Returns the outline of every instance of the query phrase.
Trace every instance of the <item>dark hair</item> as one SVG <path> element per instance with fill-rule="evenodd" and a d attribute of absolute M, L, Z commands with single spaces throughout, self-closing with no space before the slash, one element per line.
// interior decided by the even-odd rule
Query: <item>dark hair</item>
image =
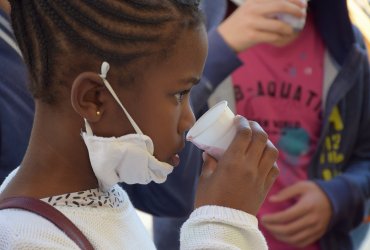
<path fill-rule="evenodd" d="M 121 66 L 120 81 L 131 82 L 135 80 L 135 72 L 142 65 L 138 62 L 147 62 L 165 58 L 180 35 L 185 29 L 199 25 L 202 19 L 198 6 L 200 0 L 127 0 L 123 1 L 105 0 L 13 0 L 11 14 L 13 28 L 26 63 L 29 69 L 31 81 L 30 88 L 34 97 L 48 103 L 57 103 L 58 91 L 59 86 L 69 86 L 72 78 L 83 71 L 90 70 L 98 71 L 101 63 L 104 59 L 112 64 Z M 75 63 L 70 62 L 78 62 L 79 68 L 74 68 Z"/>

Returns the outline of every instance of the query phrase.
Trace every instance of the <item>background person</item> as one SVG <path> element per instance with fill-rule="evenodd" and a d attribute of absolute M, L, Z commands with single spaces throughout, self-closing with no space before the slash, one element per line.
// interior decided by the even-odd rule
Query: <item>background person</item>
<path fill-rule="evenodd" d="M 209 52 L 202 81 L 192 92 L 194 111 L 207 109 L 207 100 L 215 101 L 228 98 L 231 107 L 236 98 L 235 107 L 237 112 L 257 121 L 268 131 L 282 152 L 279 162 L 282 173 L 259 214 L 261 227 L 268 239 L 270 249 L 295 249 L 300 246 L 309 249 L 352 249 L 349 232 L 363 220 L 365 203 L 369 196 L 369 168 L 368 155 L 370 147 L 367 129 L 370 117 L 368 101 L 369 96 L 369 66 L 361 36 L 349 20 L 345 1 L 317 1 L 313 0 L 309 2 L 307 25 L 299 35 L 293 35 L 292 30 L 275 20 L 268 20 L 264 14 L 272 9 L 265 6 L 281 6 L 282 2 L 294 3 L 294 1 L 247 1 L 234 12 L 236 6 L 226 1 L 206 1 L 202 2 L 207 18 L 209 45 Z M 173 222 L 174 226 L 172 232 L 176 232 L 175 226 L 182 223 L 177 220 L 166 218 L 155 218 L 154 222 L 169 231 Z M 317 80 L 304 82 L 292 80 L 296 73 L 312 73 L 313 69 Z M 277 101 L 277 96 L 291 88 L 292 99 L 285 101 L 281 98 Z M 277 116 L 286 119 L 278 129 L 270 128 Z M 298 60 L 306 60 L 312 55 L 310 70 Z M 157 241 L 164 242 L 169 239 L 162 235 L 155 235 Z M 297 95 L 292 94 L 294 88 L 299 90 Z M 214 93 L 219 85 L 226 79 L 225 83 Z M 265 78 L 276 73 L 276 78 Z M 300 91 L 306 91 L 304 100 Z M 329 18 L 328 12 L 336 14 Z M 281 79 L 282 74 L 291 75 Z M 322 69 L 313 67 L 322 64 Z M 283 116 L 288 114 L 292 114 L 287 119 Z M 316 106 L 309 112 L 308 107 Z M 289 148 L 293 142 L 295 147 Z M 272 108 L 269 112 L 266 107 Z"/>

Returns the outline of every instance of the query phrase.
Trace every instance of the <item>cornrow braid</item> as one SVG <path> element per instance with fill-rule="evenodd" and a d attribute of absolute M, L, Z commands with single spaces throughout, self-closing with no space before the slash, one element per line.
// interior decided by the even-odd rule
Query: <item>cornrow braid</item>
<path fill-rule="evenodd" d="M 159 25 L 171 19 L 172 18 L 166 15 L 154 18 L 138 19 L 137 16 L 127 13 L 123 12 L 116 8 L 110 8 L 108 9 L 103 7 L 107 4 L 104 0 L 103 1 L 99 0 L 97 0 L 89 6 L 94 9 L 96 10 L 94 11 L 100 12 L 104 15 L 109 16 L 113 16 L 118 20 L 122 22 L 127 22 L 132 24 L 141 25 L 146 25 L 154 27 L 154 26 Z M 158 12 L 160 11 L 164 13 L 165 14 L 166 9 L 162 7 L 163 8 L 149 8 L 140 3 L 139 7 L 143 10 L 149 9 L 150 10 L 154 10 Z M 133 6 L 137 6 L 134 3 Z"/>
<path fill-rule="evenodd" d="M 35 98 L 51 104 L 58 102 L 58 92 L 62 86 L 70 88 L 71 81 L 80 73 L 84 71 L 98 71 L 100 65 L 103 60 L 109 61 L 113 65 L 119 65 L 121 72 L 110 73 L 119 77 L 121 82 L 133 82 L 136 78 L 136 71 L 146 63 L 164 58 L 170 53 L 177 39 L 184 30 L 200 24 L 202 20 L 197 0 L 127 0 L 123 1 L 111 0 L 87 0 L 83 1 L 63 0 L 11 0 L 12 9 L 11 14 L 14 31 L 30 72 L 31 80 L 30 88 Z M 78 64 L 78 68 L 72 67 Z"/>
<path fill-rule="evenodd" d="M 130 15 L 130 13 L 124 13 L 114 8 L 105 8 L 106 2 L 106 1 L 102 0 L 91 1 L 90 5 L 96 9 L 110 16 L 117 18 L 122 21 L 130 21 L 140 23 L 140 24 L 155 25 L 162 22 L 162 21 L 166 21 L 166 17 L 158 17 L 158 19 L 139 19 L 134 15 Z M 153 11 L 160 12 L 158 11 L 164 12 L 168 10 L 165 6 L 161 6 L 157 4 L 149 4 L 144 2 L 140 2 L 128 0 L 127 2 L 132 8 L 142 10 Z"/>
<path fill-rule="evenodd" d="M 30 37 L 30 35 L 26 25 L 26 21 L 25 20 L 26 14 L 24 11 L 24 7 L 21 3 L 20 1 L 15 1 L 13 4 L 13 8 L 17 9 L 18 13 L 19 14 L 17 19 L 12 21 L 13 28 L 14 30 L 18 30 L 19 32 L 16 32 L 15 35 L 18 41 L 19 46 L 22 52 L 23 52 L 23 56 L 25 60 L 33 64 L 32 50 L 30 51 L 31 47 L 30 46 L 26 46 L 26 42 L 19 37 L 19 33 L 21 33 L 23 36 Z"/>
<path fill-rule="evenodd" d="M 70 6 L 64 7 L 66 2 L 63 0 L 60 1 L 55 0 L 51 1 L 40 1 L 40 7 L 48 16 L 59 29 L 70 38 L 72 38 L 75 44 L 86 47 L 90 52 L 109 61 L 114 62 L 118 62 L 122 61 L 127 63 L 131 60 L 133 60 L 137 57 L 145 56 L 146 54 L 135 52 L 128 52 L 120 54 L 118 53 L 114 53 L 114 50 L 109 51 L 108 52 L 106 48 L 102 48 L 95 45 L 90 41 L 88 36 L 85 36 L 69 23 L 62 17 L 59 9 L 59 11 L 50 3 L 65 2 L 64 4 L 59 5 L 60 9 L 71 10 Z M 90 20 L 90 23 L 79 20 L 84 27 L 89 27 L 92 32 L 95 32 L 104 39 L 104 43 L 109 41 L 116 44 L 120 42 L 124 43 L 125 37 L 105 30 L 100 27 L 96 22 Z M 130 39 L 137 42 L 146 39 L 143 37 L 139 37 L 132 35 L 134 36 Z M 79 15 L 77 19 L 84 19 L 81 13 L 72 11 L 75 15 Z M 151 40 L 151 37 L 147 37 L 146 40 L 147 42 Z M 67 17 L 70 17 L 69 14 L 66 14 Z"/>
<path fill-rule="evenodd" d="M 33 78 L 38 81 L 43 81 L 45 84 L 45 91 L 47 92 L 50 87 L 49 74 L 49 70 L 51 57 L 49 57 L 49 53 L 52 49 L 53 43 L 48 42 L 50 41 L 49 33 L 46 33 L 42 32 L 41 21 L 40 16 L 36 15 L 34 3 L 33 2 L 29 2 L 29 8 L 31 21 L 33 29 L 35 32 L 39 47 L 38 51 L 43 53 L 39 67 L 40 67 L 40 74 L 35 75 L 34 73 Z M 50 101 L 52 100 L 47 100 Z"/>

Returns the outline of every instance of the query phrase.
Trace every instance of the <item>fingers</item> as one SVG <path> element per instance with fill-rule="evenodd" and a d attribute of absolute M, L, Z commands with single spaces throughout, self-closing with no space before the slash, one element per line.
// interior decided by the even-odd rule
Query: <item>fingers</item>
<path fill-rule="evenodd" d="M 308 245 L 313 243 L 319 239 L 322 235 L 320 233 L 320 236 L 315 232 L 312 231 L 312 228 L 308 228 L 306 229 L 298 232 L 290 237 L 286 238 L 287 237 L 281 237 L 280 240 L 283 241 L 284 241 L 291 245 L 301 248 L 308 246 Z"/>
<path fill-rule="evenodd" d="M 306 4 L 298 0 L 249 0 L 239 8 L 218 27 L 218 31 L 228 45 L 237 53 L 249 48 L 254 45 L 260 43 L 269 43 L 273 44 L 278 42 L 287 36 L 294 36 L 295 33 L 292 27 L 280 20 L 275 19 L 277 15 L 282 13 L 291 15 L 299 19 L 305 18 L 306 14 Z"/>
<path fill-rule="evenodd" d="M 236 156 L 243 155 L 245 154 L 245 151 L 248 147 L 251 141 L 252 137 L 252 130 L 249 123 L 247 119 L 239 115 L 237 115 L 234 120 L 235 125 L 236 123 L 237 130 L 236 134 L 234 138 L 229 147 L 225 153 L 229 152 L 233 152 Z"/>
<path fill-rule="evenodd" d="M 266 228 L 275 235 L 287 236 L 295 234 L 298 231 L 302 231 L 306 229 L 307 227 L 311 227 L 313 223 L 312 221 L 308 221 L 305 215 L 300 216 L 296 218 L 298 219 L 289 222 L 277 223 L 276 224 L 270 223 L 263 223 Z"/>
<path fill-rule="evenodd" d="M 211 195 L 216 195 L 217 197 L 217 190 L 212 189 L 212 179 L 215 172 L 217 168 L 217 161 L 212 157 L 206 153 L 205 152 L 202 154 L 203 160 L 202 170 L 199 179 L 199 180 L 194 204 L 195 208 L 199 207 L 203 205 L 210 205 L 217 204 L 217 199 L 216 199 Z M 211 191 L 211 193 L 207 193 L 207 191 Z"/>
<path fill-rule="evenodd" d="M 254 29 L 256 33 L 258 32 L 263 34 L 266 33 L 273 35 L 275 35 L 276 39 L 286 36 L 292 35 L 294 33 L 294 29 L 288 24 L 279 20 L 275 19 L 272 19 L 260 18 L 252 25 L 254 25 Z"/>
<path fill-rule="evenodd" d="M 269 178 L 266 185 L 269 189 L 279 172 L 275 163 L 278 157 L 278 151 L 274 145 L 268 139 L 268 135 L 258 123 L 253 121 L 248 122 L 243 116 L 238 116 L 234 119 L 238 126 L 236 135 L 225 154 L 230 155 L 228 158 L 237 159 L 239 164 L 227 164 L 232 168 L 238 167 L 251 170 L 259 174 L 265 178 L 263 179 Z M 240 164 L 240 160 L 246 163 L 244 164 Z"/>
<path fill-rule="evenodd" d="M 240 44 L 248 44 L 253 45 L 251 44 L 266 43 L 273 43 L 278 41 L 286 37 L 286 36 L 290 36 L 294 34 L 294 29 L 288 24 L 279 20 L 275 19 L 267 18 L 256 16 L 254 20 L 239 29 L 238 32 L 239 35 L 235 35 L 235 43 Z"/>
<path fill-rule="evenodd" d="M 278 173 L 276 166 L 277 150 L 268 139 L 266 133 L 258 123 L 254 122 L 249 122 L 244 117 L 236 116 L 235 121 L 237 129 L 235 137 L 226 151 L 218 161 L 214 159 L 207 154 L 203 154 L 204 163 L 201 175 L 199 180 L 195 202 L 195 207 L 206 205 L 218 205 L 241 210 L 255 215 L 266 197 L 267 191 L 275 179 Z"/>
<path fill-rule="evenodd" d="M 304 247 L 313 242 L 322 236 L 322 230 L 320 230 L 320 225 L 306 215 L 301 216 L 296 220 L 289 222 L 291 223 L 269 224 L 264 224 L 265 228 L 277 239 L 284 242 L 297 247 Z"/>
<path fill-rule="evenodd" d="M 245 176 L 245 179 L 251 180 L 253 179 L 262 184 L 262 192 L 266 194 L 276 179 L 279 174 L 279 170 L 276 163 L 278 156 L 278 151 L 268 138 L 267 134 L 257 122 L 251 121 L 250 120 L 249 127 L 243 123 L 248 121 L 240 117 L 234 122 L 242 122 L 238 131 L 241 135 L 237 134 L 232 145 L 229 149 L 231 155 L 230 159 L 231 159 L 225 167 L 233 170 L 234 171 L 238 170 L 239 175 Z M 244 162 L 244 165 L 239 163 Z M 244 146 L 240 146 L 241 143 Z"/>
<path fill-rule="evenodd" d="M 267 134 L 258 123 L 254 122 L 250 122 L 252 133 L 252 141 L 248 149 L 247 156 L 247 162 L 254 166 L 258 166 L 258 171 L 259 175 L 263 176 L 265 180 L 265 188 L 268 190 L 275 180 L 279 173 L 276 163 L 278 156 L 278 151 L 277 149 L 268 138 Z"/>
<path fill-rule="evenodd" d="M 202 157 L 204 162 L 203 165 L 201 173 L 200 178 L 207 178 L 213 174 L 217 167 L 217 163 L 216 159 L 215 159 L 209 155 L 205 152 L 203 152 Z"/>
<path fill-rule="evenodd" d="M 305 207 L 303 206 L 297 205 L 292 206 L 287 209 L 280 212 L 274 213 L 275 214 L 265 215 L 262 219 L 262 221 L 264 225 L 275 224 L 283 224 L 288 223 L 301 217 L 310 211 Z"/>
<path fill-rule="evenodd" d="M 308 4 L 309 3 L 307 2 L 311 0 L 287 0 L 288 1 L 291 3 L 296 5 L 302 9 L 307 9 Z"/>
<path fill-rule="evenodd" d="M 280 0 L 273 0 L 271 1 L 262 1 L 260 2 L 254 1 L 250 3 L 250 6 L 244 5 L 243 8 L 248 8 L 246 7 L 252 8 L 252 11 L 258 15 L 262 15 L 266 17 L 271 17 L 278 13 L 284 13 L 292 15 L 298 18 L 304 18 L 306 15 L 306 10 L 307 4 L 303 3 L 300 1 L 290 0 L 292 1 Z"/>
<path fill-rule="evenodd" d="M 247 162 L 251 165 L 255 166 L 259 166 L 261 159 L 267 144 L 268 138 L 267 134 L 257 122 L 251 121 L 250 124 L 251 129 L 252 133 L 252 143 L 250 143 L 247 153 Z M 273 162 L 272 162 L 270 166 L 271 166 Z"/>
<path fill-rule="evenodd" d="M 265 227 L 268 231 L 274 235 L 274 237 L 281 241 L 297 247 L 303 247 L 313 242 L 319 238 L 319 231 L 316 227 L 314 223 L 307 223 L 306 218 L 302 218 L 298 220 L 286 225 L 269 225 Z"/>
<path fill-rule="evenodd" d="M 274 171 L 271 167 L 272 166 L 275 168 L 277 168 L 277 166 L 276 162 L 278 158 L 279 153 L 277 149 L 272 143 L 270 140 L 268 140 L 264 149 L 263 156 L 260 161 L 259 165 L 262 172 L 266 173 L 267 176 L 270 172 L 270 171 Z M 279 171 L 278 168 L 276 171 Z"/>
<path fill-rule="evenodd" d="M 292 185 L 285 188 L 278 193 L 270 197 L 270 201 L 273 202 L 279 202 L 293 198 L 302 194 L 303 191 L 305 190 L 306 186 L 304 182 L 299 182 L 297 183 Z"/>
<path fill-rule="evenodd" d="M 280 171 L 276 163 L 274 163 L 272 167 L 268 173 L 266 178 L 265 187 L 265 191 L 268 192 L 279 175 L 280 173 Z"/>
<path fill-rule="evenodd" d="M 297 204 L 281 212 L 276 213 L 262 217 L 262 223 L 267 230 L 276 238 L 284 242 L 297 243 L 295 239 L 301 239 L 301 237 L 309 235 L 315 225 L 311 224 L 313 222 L 308 215 L 307 217 L 309 211 L 303 206 Z"/>
<path fill-rule="evenodd" d="M 278 176 L 280 172 L 276 162 L 278 158 L 279 153 L 276 147 L 272 144 L 270 140 L 268 140 L 266 146 L 264 150 L 263 156 L 259 164 L 260 174 L 265 176 L 265 190 L 268 191 Z"/>

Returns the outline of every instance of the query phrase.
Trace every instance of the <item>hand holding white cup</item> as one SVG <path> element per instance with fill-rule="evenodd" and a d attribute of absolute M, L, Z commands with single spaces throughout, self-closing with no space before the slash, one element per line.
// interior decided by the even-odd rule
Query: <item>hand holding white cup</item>
<path fill-rule="evenodd" d="M 221 101 L 208 110 L 205 114 L 198 119 L 194 125 L 189 131 L 187 135 L 186 139 L 194 144 L 199 148 L 203 150 L 218 160 L 221 157 L 228 147 L 233 139 L 236 133 L 236 128 L 234 124 L 234 114 L 227 105 L 227 101 Z"/>
<path fill-rule="evenodd" d="M 272 16 L 272 17 L 280 20 L 290 25 L 294 30 L 294 31 L 299 32 L 304 28 L 306 21 L 306 17 L 304 18 L 298 18 L 292 15 L 285 13 L 278 13 Z M 310 0 L 299 0 L 303 3 L 308 4 L 306 3 Z M 306 8 L 306 12 L 307 14 L 307 10 Z"/>

